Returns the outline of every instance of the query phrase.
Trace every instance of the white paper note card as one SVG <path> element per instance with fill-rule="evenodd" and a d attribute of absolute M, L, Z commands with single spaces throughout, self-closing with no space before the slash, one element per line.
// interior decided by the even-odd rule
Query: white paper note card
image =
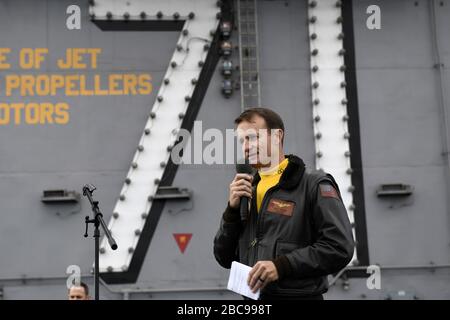
<path fill-rule="evenodd" d="M 259 299 L 260 291 L 259 289 L 256 293 L 253 293 L 247 283 L 248 275 L 252 268 L 248 266 L 235 261 L 233 261 L 231 267 L 230 274 L 227 287 L 230 290 L 247 297 L 255 300 Z"/>

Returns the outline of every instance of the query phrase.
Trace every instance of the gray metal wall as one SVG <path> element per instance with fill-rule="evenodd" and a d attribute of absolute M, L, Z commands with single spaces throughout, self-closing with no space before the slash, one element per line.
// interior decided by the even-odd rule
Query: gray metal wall
<path fill-rule="evenodd" d="M 149 112 L 178 36 L 177 32 L 102 32 L 88 21 L 86 1 L 15 1 L 0 2 L 0 47 L 48 47 L 54 58 L 66 47 L 101 47 L 104 51 L 101 56 L 99 73 L 130 70 L 152 73 L 154 90 L 150 96 L 60 98 L 71 105 L 71 120 L 66 126 L 0 126 L 0 282 L 6 299 L 65 299 L 64 273 L 68 265 L 77 264 L 88 275 L 94 258 L 92 238 L 83 239 L 83 218 L 91 212 L 83 198 L 81 208 L 43 205 L 39 200 L 43 189 L 64 188 L 79 191 L 83 183 L 90 182 L 99 187 L 96 194 L 107 220 L 111 214 Z M 362 1 L 353 4 L 361 138 L 370 262 L 393 266 L 449 264 L 449 218 L 441 125 L 443 118 L 439 103 L 439 77 L 434 65 L 429 1 Z M 192 189 L 194 196 L 192 201 L 167 203 L 149 249 L 137 283 L 130 286 L 113 286 L 114 291 L 128 287 L 144 289 L 127 297 L 131 299 L 163 298 L 240 298 L 224 290 L 228 273 L 216 263 L 212 254 L 212 240 L 227 200 L 228 185 L 234 174 L 233 166 L 183 165 L 178 171 L 173 185 Z M 286 121 L 286 151 L 300 155 L 310 167 L 315 165 L 310 95 L 309 52 L 307 33 L 306 1 L 275 1 L 258 1 L 258 9 L 262 104 L 279 112 Z M 344 290 L 340 279 L 327 295 L 330 299 L 393 298 L 449 298 L 449 269 L 430 270 L 415 269 L 411 270 L 382 270 L 382 290 L 367 290 L 365 278 L 349 279 L 349 290 Z M 221 77 L 219 67 L 212 79 L 198 117 L 204 128 L 233 128 L 233 119 L 240 113 L 239 90 L 228 101 L 220 95 Z M 380 183 L 407 182 L 415 187 L 414 195 L 403 200 L 380 200 L 374 193 Z M 446 66 L 450 53 L 448 34 L 449 1 L 438 9 L 438 37 L 443 62 Z M 65 27 L 65 9 L 74 2 L 81 5 L 83 16 L 82 31 L 68 31 Z M 369 4 L 378 4 L 382 11 L 382 30 L 370 31 L 365 27 L 366 9 Z M 194 233 L 185 253 L 181 255 L 172 233 Z M 102 298 L 125 298 L 122 294 L 110 292 L 102 288 Z M 170 289 L 203 289 L 211 291 L 189 292 L 163 291 Z M 448 91 L 448 70 L 444 68 L 444 93 Z M 26 101 L 30 98 L 0 98 L 1 101 Z M 45 279 L 16 280 L 24 277 Z M 46 73 L 56 71 L 47 66 Z"/>
<path fill-rule="evenodd" d="M 96 73 L 103 75 L 114 72 L 150 73 L 153 78 L 154 92 L 148 96 L 66 97 L 0 97 L 1 102 L 24 102 L 49 100 L 53 102 L 66 101 L 70 104 L 70 122 L 66 125 L 9 125 L 0 127 L 0 185 L 1 205 L 0 278 L 63 276 L 67 266 L 73 264 L 79 265 L 84 273 L 89 273 L 94 255 L 92 238 L 84 239 L 84 216 L 90 214 L 90 208 L 83 198 L 81 207 L 46 205 L 40 202 L 43 189 L 65 188 L 80 192 L 83 184 L 90 182 L 98 187 L 96 194 L 107 221 L 111 215 L 155 97 L 168 63 L 167 58 L 171 56 L 178 36 L 178 32 L 102 32 L 88 20 L 87 1 L 76 1 L 82 9 L 82 30 L 70 31 L 66 29 L 66 8 L 75 1 L 1 1 L 0 6 L 0 32 L 1 46 L 12 48 L 14 56 L 18 56 L 17 49 L 24 47 L 49 47 L 50 63 L 43 68 L 42 73 L 62 72 L 51 67 L 57 55 L 61 56 L 66 47 L 98 47 L 103 49 Z M 2 71 L 2 73 L 29 73 L 22 70 Z"/>
<path fill-rule="evenodd" d="M 450 272 L 448 268 L 434 272 L 424 269 L 406 270 L 410 266 L 450 265 L 450 217 L 448 203 L 448 191 L 446 171 L 445 148 L 442 131 L 443 115 L 439 87 L 439 71 L 433 66 L 437 62 L 433 45 L 433 34 L 430 1 L 387 1 L 353 1 L 356 70 L 358 90 L 365 200 L 370 263 L 385 266 L 397 266 L 406 268 L 397 270 L 381 270 L 381 290 L 368 290 L 364 281 L 352 279 L 348 293 L 339 287 L 329 293 L 330 298 L 361 298 L 361 294 L 374 298 L 408 298 L 449 299 Z M 439 48 L 444 69 L 444 95 L 445 109 L 448 114 L 448 65 L 450 45 L 448 38 L 450 6 L 450 1 L 436 1 L 436 16 Z M 415 189 L 412 196 L 395 199 L 381 199 L 376 196 L 376 189 L 384 183 L 403 183 L 412 185 Z M 368 5 L 378 5 L 381 10 L 381 30 L 369 30 L 366 26 L 366 20 L 369 16 L 366 12 Z M 405 290 L 404 297 L 397 294 Z"/>

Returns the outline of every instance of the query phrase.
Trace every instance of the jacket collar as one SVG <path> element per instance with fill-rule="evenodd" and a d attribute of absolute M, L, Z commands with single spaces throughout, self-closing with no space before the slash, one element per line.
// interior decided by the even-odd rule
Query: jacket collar
<path fill-rule="evenodd" d="M 305 165 L 302 159 L 294 155 L 286 155 L 286 158 L 288 158 L 288 164 L 285 170 L 281 176 L 278 186 L 282 189 L 292 189 L 296 187 L 300 182 L 303 176 L 305 169 Z M 253 185 L 257 185 L 260 180 L 260 176 L 257 172 L 253 181 Z"/>

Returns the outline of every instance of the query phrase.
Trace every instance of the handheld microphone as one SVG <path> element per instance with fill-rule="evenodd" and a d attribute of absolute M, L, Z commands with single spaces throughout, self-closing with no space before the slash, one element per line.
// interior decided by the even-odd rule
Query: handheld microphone
<path fill-rule="evenodd" d="M 240 211 L 241 221 L 245 222 L 247 220 L 249 199 L 248 197 L 242 196 L 240 199 Z M 252 168 L 250 164 L 248 158 L 245 158 L 244 163 L 240 163 L 243 161 L 239 161 L 236 165 L 236 169 L 237 173 L 251 174 L 252 172 Z"/>

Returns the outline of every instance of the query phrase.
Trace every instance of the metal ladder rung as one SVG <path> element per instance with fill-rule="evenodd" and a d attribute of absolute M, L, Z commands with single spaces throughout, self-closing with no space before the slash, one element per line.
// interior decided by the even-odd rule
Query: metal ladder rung
<path fill-rule="evenodd" d="M 260 88 L 258 54 L 258 38 L 256 0 L 238 0 L 238 19 L 240 61 L 241 91 L 241 99 L 242 109 L 260 104 Z"/>

